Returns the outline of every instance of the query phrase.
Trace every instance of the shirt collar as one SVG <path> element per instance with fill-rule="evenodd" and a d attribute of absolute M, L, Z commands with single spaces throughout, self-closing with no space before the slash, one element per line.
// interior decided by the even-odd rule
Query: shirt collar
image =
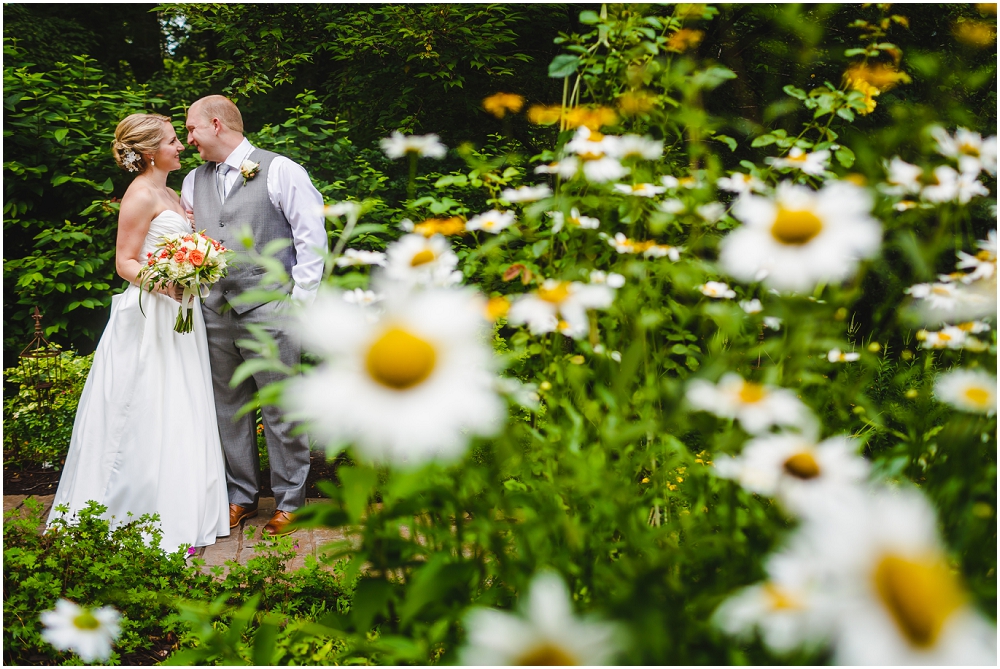
<path fill-rule="evenodd" d="M 242 141 L 232 152 L 226 159 L 224 162 L 234 169 L 239 170 L 242 162 L 248 158 L 255 148 L 244 136 Z"/>

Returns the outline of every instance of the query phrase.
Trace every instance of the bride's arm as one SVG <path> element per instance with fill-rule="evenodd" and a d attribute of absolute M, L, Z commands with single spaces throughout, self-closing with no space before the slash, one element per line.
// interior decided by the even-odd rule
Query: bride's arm
<path fill-rule="evenodd" d="M 125 194 L 120 206 L 115 261 L 117 274 L 130 283 L 138 285 L 138 276 L 143 267 L 143 263 L 139 258 L 157 203 L 155 198 L 145 190 Z M 179 300 L 182 293 L 180 288 L 172 284 L 155 286 L 154 291 Z"/>

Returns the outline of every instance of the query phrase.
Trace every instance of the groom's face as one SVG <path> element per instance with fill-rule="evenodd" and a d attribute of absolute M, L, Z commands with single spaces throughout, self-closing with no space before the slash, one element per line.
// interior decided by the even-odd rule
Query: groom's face
<path fill-rule="evenodd" d="M 225 155 L 220 157 L 217 155 L 221 146 L 215 122 L 202 113 L 200 106 L 195 105 L 189 109 L 186 121 L 187 137 L 187 143 L 197 149 L 202 159 L 208 161 L 217 161 L 226 159 Z"/>

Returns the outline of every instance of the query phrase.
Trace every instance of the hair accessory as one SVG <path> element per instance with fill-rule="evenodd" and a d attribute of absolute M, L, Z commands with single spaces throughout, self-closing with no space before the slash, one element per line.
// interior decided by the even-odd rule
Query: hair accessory
<path fill-rule="evenodd" d="M 140 161 L 140 156 L 135 152 L 130 149 L 125 152 L 122 162 L 126 170 L 130 172 L 139 172 L 139 167 L 136 163 Z"/>

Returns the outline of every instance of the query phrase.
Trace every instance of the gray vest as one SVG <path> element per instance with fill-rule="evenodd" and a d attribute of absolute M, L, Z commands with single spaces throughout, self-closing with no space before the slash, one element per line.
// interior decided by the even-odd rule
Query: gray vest
<path fill-rule="evenodd" d="M 240 230 L 247 226 L 252 231 L 255 252 L 262 253 L 269 242 L 279 239 L 292 240 L 291 228 L 284 214 L 271 203 L 267 187 L 268 174 L 271 163 L 278 154 L 255 148 L 248 159 L 260 164 L 259 172 L 244 185 L 242 175 L 238 176 L 224 202 L 220 201 L 217 185 L 216 162 L 207 162 L 196 169 L 194 199 L 195 225 L 236 253 L 231 258 L 226 277 L 213 286 L 204 306 L 219 314 L 229 305 L 237 314 L 243 314 L 262 305 L 265 301 L 231 304 L 230 300 L 245 291 L 258 287 L 265 268 L 254 264 L 239 238 Z M 289 275 L 296 259 L 295 247 L 290 244 L 273 256 L 281 261 Z M 272 285 L 266 288 L 280 288 L 288 293 L 292 288 L 290 284 L 286 286 Z"/>

